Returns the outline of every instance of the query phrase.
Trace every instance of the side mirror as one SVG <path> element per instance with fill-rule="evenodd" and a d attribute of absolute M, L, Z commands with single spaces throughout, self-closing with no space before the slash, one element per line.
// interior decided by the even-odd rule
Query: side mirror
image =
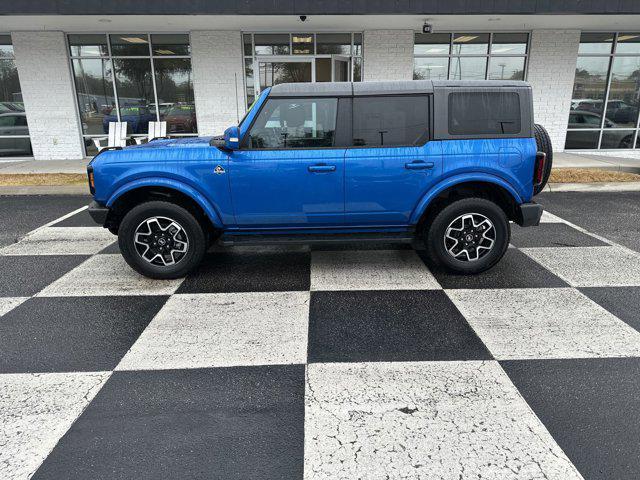
<path fill-rule="evenodd" d="M 237 126 L 233 126 L 226 129 L 223 136 L 215 137 L 211 139 L 210 145 L 217 147 L 223 150 L 229 151 L 238 150 L 239 148 L 239 129 Z"/>
<path fill-rule="evenodd" d="M 209 143 L 213 147 L 217 147 L 223 150 L 229 151 L 236 150 L 240 149 L 240 129 L 235 126 L 227 128 L 224 132 L 224 135 L 217 137 L 213 137 Z"/>

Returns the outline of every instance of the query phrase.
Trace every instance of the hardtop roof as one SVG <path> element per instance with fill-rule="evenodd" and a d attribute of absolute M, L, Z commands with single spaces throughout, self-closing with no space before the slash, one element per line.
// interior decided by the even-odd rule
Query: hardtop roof
<path fill-rule="evenodd" d="M 269 97 L 324 96 L 351 96 L 405 94 L 433 93 L 434 88 L 453 88 L 458 87 L 467 88 L 480 87 L 511 88 L 518 87 L 522 88 L 531 86 L 526 82 L 513 80 L 407 80 L 405 81 L 348 82 L 293 83 L 283 83 L 271 87 Z"/>

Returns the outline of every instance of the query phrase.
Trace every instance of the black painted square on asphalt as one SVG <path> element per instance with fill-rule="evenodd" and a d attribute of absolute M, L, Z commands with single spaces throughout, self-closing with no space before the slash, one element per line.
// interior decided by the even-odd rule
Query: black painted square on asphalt
<path fill-rule="evenodd" d="M 445 289 L 470 289 L 479 288 L 483 289 L 564 287 L 568 286 L 565 282 L 522 252 L 514 248 L 509 248 L 502 259 L 492 268 L 479 274 L 471 275 L 462 275 L 453 273 L 436 264 L 428 256 L 426 252 L 419 251 L 418 253 L 440 284 Z"/>
<path fill-rule="evenodd" d="M 32 256 L 0 256 L 0 297 L 21 296 L 32 296 L 90 257 L 81 255 L 62 255 L 58 256 L 40 255 Z"/>
<path fill-rule="evenodd" d="M 168 297 L 152 296 L 129 296 L 125 297 L 36 297 L 28 300 L 3 316 L 0 322 L 0 373 L 35 372 L 103 371 L 114 369 L 165 302 Z"/>
<path fill-rule="evenodd" d="M 580 292 L 584 294 L 614 315 L 628 324 L 640 332 L 640 287 L 591 287 L 589 288 L 579 288 Z"/>
<path fill-rule="evenodd" d="M 180 479 L 259 480 L 302 479 L 304 454 L 304 366 L 300 365 L 179 370 L 115 372 L 95 398 L 57 445 L 32 478 L 36 480 L 50 479 L 83 480 L 139 480 Z"/>
<path fill-rule="evenodd" d="M 638 395 L 640 374 L 640 358 L 608 358 L 604 359 L 573 359 L 500 362 L 502 366 L 522 395 L 566 454 L 586 480 L 637 480 L 640 467 L 640 395 Z"/>
<path fill-rule="evenodd" d="M 88 210 L 86 209 L 82 211 L 57 223 L 56 223 L 51 226 L 58 227 L 97 227 L 101 226 L 94 221 L 89 214 Z"/>
<path fill-rule="evenodd" d="M 306 252 L 269 252 L 259 253 L 237 252 L 220 252 L 216 251 L 207 254 L 199 268 L 187 276 L 177 293 L 253 292 L 274 291 L 304 291 L 310 288 L 310 254 Z"/>
<path fill-rule="evenodd" d="M 554 247 L 579 247 L 602 246 L 609 246 L 609 245 L 564 223 L 543 223 L 534 227 L 522 227 L 512 223 L 511 226 L 511 244 L 519 248 Z"/>
<path fill-rule="evenodd" d="M 461 314 L 443 291 L 430 290 L 426 291 L 389 290 L 385 291 L 355 291 L 311 292 L 308 350 L 308 362 L 354 362 L 454 360 L 491 359 L 491 355 Z"/>

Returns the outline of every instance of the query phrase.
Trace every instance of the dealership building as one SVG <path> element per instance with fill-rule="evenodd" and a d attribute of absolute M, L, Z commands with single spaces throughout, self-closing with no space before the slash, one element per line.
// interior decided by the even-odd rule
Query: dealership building
<path fill-rule="evenodd" d="M 126 121 L 130 137 L 146 135 L 149 121 L 166 121 L 168 136 L 213 135 L 238 122 L 260 91 L 276 83 L 432 79 L 524 79 L 533 86 L 535 121 L 547 127 L 556 150 L 618 152 L 640 157 L 638 110 L 640 102 L 640 0 L 397 0 L 393 1 L 337 0 L 147 0 L 107 2 L 100 0 L 22 0 L 0 3 L 0 158 L 32 157 L 38 160 L 84 158 L 96 154 L 93 138 L 104 137 L 110 122 Z"/>

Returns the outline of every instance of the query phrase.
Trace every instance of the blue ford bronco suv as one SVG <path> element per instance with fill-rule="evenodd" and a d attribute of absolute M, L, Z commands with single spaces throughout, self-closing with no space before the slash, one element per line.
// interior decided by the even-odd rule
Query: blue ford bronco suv
<path fill-rule="evenodd" d="M 90 188 L 94 198 L 88 210 L 94 220 L 118 235 L 120 251 L 129 265 L 144 276 L 163 279 L 182 277 L 197 266 L 213 241 L 226 245 L 257 243 L 301 243 L 363 241 L 409 242 L 416 238 L 423 240 L 432 258 L 450 270 L 471 275 L 490 268 L 502 258 L 510 242 L 510 220 L 522 226 L 538 226 L 543 208 L 531 200 L 544 186 L 551 170 L 552 148 L 546 130 L 533 122 L 531 86 L 519 81 L 402 81 L 392 82 L 278 84 L 263 91 L 238 126 L 229 127 L 221 137 L 155 139 L 143 145 L 103 150 L 88 166 Z"/>

